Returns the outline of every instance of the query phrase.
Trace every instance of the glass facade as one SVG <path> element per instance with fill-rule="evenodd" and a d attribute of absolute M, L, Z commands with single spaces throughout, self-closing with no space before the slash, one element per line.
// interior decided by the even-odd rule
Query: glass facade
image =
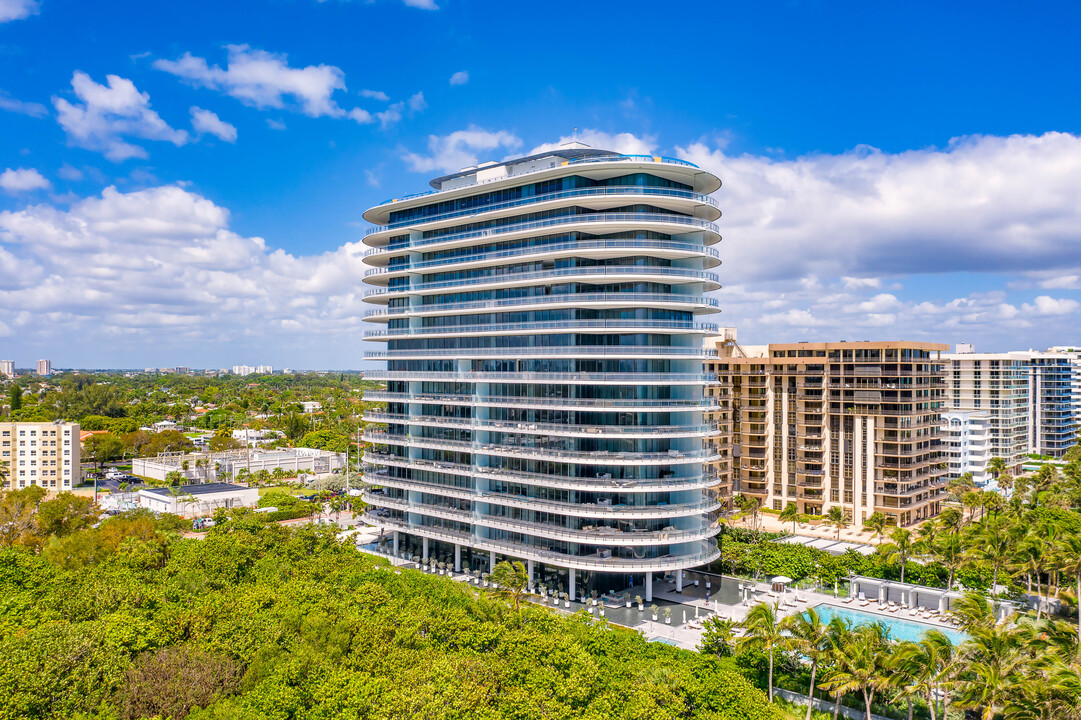
<path fill-rule="evenodd" d="M 550 167 L 475 185 L 456 177 L 453 188 L 374 208 L 364 215 L 379 227 L 366 237 L 369 320 L 378 326 L 366 336 L 387 346 L 368 357 L 387 361 L 386 371 L 369 372 L 366 377 L 386 381 L 386 391 L 367 394 L 387 406 L 366 419 L 380 424 L 365 435 L 375 445 L 367 455 L 369 520 L 395 535 L 396 544 L 419 538 L 459 553 L 494 555 L 583 572 L 582 581 L 693 567 L 716 559 L 716 503 L 706 491 L 713 481 L 706 468 L 716 454 L 704 441 L 716 430 L 702 415 L 711 405 L 702 388 L 714 378 L 703 373 L 703 339 L 717 330 L 707 319 L 718 307 L 703 294 L 717 288 L 717 204 L 708 196 L 721 184 L 714 176 L 686 163 L 594 151 L 586 173 L 555 151 Z"/>

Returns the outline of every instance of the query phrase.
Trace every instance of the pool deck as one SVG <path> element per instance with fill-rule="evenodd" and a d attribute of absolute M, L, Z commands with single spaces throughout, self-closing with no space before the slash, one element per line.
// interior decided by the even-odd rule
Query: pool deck
<path fill-rule="evenodd" d="M 912 617 L 906 608 L 893 612 L 879 610 L 877 601 L 863 606 L 857 599 L 847 603 L 831 594 L 804 590 L 787 592 L 784 598 L 778 595 L 770 598 L 768 582 L 751 583 L 726 576 L 721 582 L 711 589 L 710 601 L 705 600 L 706 589 L 702 581 L 697 587 L 690 583 L 685 585 L 682 593 L 676 593 L 674 583 L 654 579 L 653 603 L 645 603 L 642 612 L 632 603 L 632 608 L 605 606 L 603 619 L 600 614 L 601 605 L 571 601 L 569 609 L 563 599 L 555 606 L 536 595 L 528 595 L 527 600 L 533 604 L 563 613 L 570 614 L 593 607 L 593 618 L 639 631 L 649 641 L 660 641 L 689 650 L 697 650 L 703 634 L 700 622 L 713 614 L 739 622 L 745 619 L 750 609 L 760 602 L 792 602 L 797 594 L 807 600 L 794 606 L 782 604 L 778 610 L 782 618 L 797 614 L 817 605 L 828 605 L 855 610 L 881 618 L 888 623 L 892 619 L 901 619 L 940 629 L 957 630 L 956 626 L 939 619 L 926 619 L 921 616 Z M 738 601 L 740 582 L 754 587 L 751 601 L 745 604 Z M 376 552 L 371 552 L 397 566 L 412 568 L 414 563 Z M 447 578 L 467 583 L 471 578 L 463 573 L 448 573 Z M 664 622 L 663 609 L 671 607 L 671 624 Z M 652 620 L 650 605 L 658 605 L 657 621 Z M 642 593 L 641 588 L 632 588 L 625 592 L 631 596 Z M 485 588 L 473 585 L 478 591 Z"/>

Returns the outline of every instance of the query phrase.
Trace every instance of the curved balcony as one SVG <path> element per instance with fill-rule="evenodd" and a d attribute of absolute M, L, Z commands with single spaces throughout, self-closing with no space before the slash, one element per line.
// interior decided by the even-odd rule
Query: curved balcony
<path fill-rule="evenodd" d="M 671 412 L 700 411 L 708 412 L 721 406 L 712 398 L 651 400 L 622 399 L 559 398 L 484 396 L 426 393 L 402 393 L 383 391 L 366 391 L 363 395 L 364 401 L 383 402 L 400 402 L 412 404 L 444 404 L 460 406 L 517 407 L 563 409 L 577 410 L 587 408 L 603 411 L 644 410 L 663 410 Z"/>
<path fill-rule="evenodd" d="M 707 526 L 696 529 L 669 529 L 654 531 L 622 531 L 617 528 L 602 526 L 591 529 L 576 529 L 542 523 L 537 523 L 482 514 L 475 511 L 454 508 L 446 506 L 402 500 L 381 496 L 375 496 L 368 492 L 365 501 L 371 496 L 373 505 L 436 518 L 514 532 L 543 538 L 595 545 L 637 546 L 687 542 L 709 538 L 717 534 L 717 529 Z"/>
<path fill-rule="evenodd" d="M 617 232 L 621 229 L 634 230 L 651 230 L 670 235 L 698 231 L 703 232 L 706 244 L 714 244 L 721 239 L 718 226 L 711 221 L 684 215 L 664 213 L 630 212 L 600 213 L 566 215 L 459 232 L 423 239 L 419 238 L 369 249 L 364 255 L 366 259 L 376 255 L 391 256 L 421 248 L 432 249 L 453 247 L 457 244 L 474 244 L 478 241 L 502 241 L 521 236 L 525 237 L 552 228 L 585 229 L 600 225 L 609 226 L 608 233 Z"/>
<path fill-rule="evenodd" d="M 365 379 L 378 380 L 441 380 L 449 382 L 479 382 L 494 381 L 510 384 L 618 384 L 645 384 L 649 385 L 668 384 L 696 385 L 710 382 L 715 378 L 709 374 L 687 373 L 560 373 L 469 372 L 373 371 L 365 373 Z M 545 355 L 544 349 L 538 348 L 535 356 Z"/>
<path fill-rule="evenodd" d="M 618 200 L 622 198 L 637 200 L 642 198 L 665 199 L 676 199 L 709 206 L 714 209 L 709 219 L 714 220 L 720 217 L 717 201 L 711 196 L 677 188 L 646 186 L 602 186 L 571 189 L 526 197 L 515 200 L 489 204 L 420 218 L 414 218 L 368 229 L 365 235 L 372 235 L 401 228 L 432 224 L 463 217 L 474 217 L 507 210 L 567 200 L 587 199 Z M 424 197 L 432 193 L 426 193 L 416 197 Z"/>
<path fill-rule="evenodd" d="M 452 357 L 461 359 L 573 357 L 577 359 L 610 358 L 614 357 L 643 359 L 676 357 L 685 358 L 717 358 L 717 350 L 686 347 L 658 346 L 583 346 L 546 346 L 536 347 L 437 349 L 411 350 L 399 350 L 365 353 L 365 359 L 415 359 Z M 657 377 L 656 373 L 649 376 Z"/>
<path fill-rule="evenodd" d="M 506 264 L 507 259 L 546 258 L 584 254 L 588 256 L 607 257 L 623 255 L 628 253 L 641 254 L 643 250 L 657 250 L 665 257 L 704 257 L 712 261 L 706 267 L 715 267 L 721 264 L 719 252 L 714 248 L 695 243 L 650 239 L 618 238 L 605 238 L 593 240 L 579 240 L 533 245 L 511 249 L 490 251 L 408 263 L 391 267 L 384 265 L 365 270 L 364 278 L 372 278 L 383 283 L 393 277 L 445 269 L 465 269 L 458 266 L 466 267 Z M 389 261 L 392 254 L 388 251 L 385 255 L 378 255 L 371 259 L 371 263 Z"/>
<path fill-rule="evenodd" d="M 721 506 L 714 500 L 692 503 L 649 505 L 602 504 L 594 503 L 562 503 L 534 498 L 487 492 L 465 488 L 458 488 L 432 483 L 425 483 L 384 476 L 379 476 L 378 486 L 400 489 L 404 491 L 417 491 L 479 503 L 531 510 L 546 511 L 571 517 L 590 517 L 623 520 L 692 517 L 717 511 Z M 367 490 L 362 493 L 362 500 L 371 505 L 380 505 L 386 496 Z"/>
<path fill-rule="evenodd" d="M 364 461 L 382 465 L 450 474 L 473 479 L 491 479 L 506 480 L 531 486 L 592 492 L 666 492 L 707 489 L 718 483 L 715 474 L 706 474 L 698 477 L 682 478 L 624 479 L 600 476 L 591 478 L 507 470 L 496 467 L 477 466 L 421 459 L 412 459 L 369 450 L 363 457 Z"/>
<path fill-rule="evenodd" d="M 669 465 L 692 464 L 716 461 L 721 455 L 707 451 L 691 452 L 671 450 L 667 452 L 593 451 L 579 451 L 485 443 L 477 441 L 465 441 L 396 435 L 367 430 L 362 436 L 363 440 L 371 443 L 465 452 L 485 456 L 517 457 L 592 465 Z"/>
<path fill-rule="evenodd" d="M 364 420 L 370 422 L 468 429 L 472 431 L 508 431 L 524 434 L 545 434 L 556 433 L 562 436 L 579 437 L 614 437 L 641 438 L 710 436 L 718 430 L 714 424 L 702 424 L 679 426 L 668 425 L 646 426 L 557 424 L 483 420 L 464 418 L 450 418 L 439 416 L 414 416 L 375 412 L 365 413 Z"/>
<path fill-rule="evenodd" d="M 418 316 L 433 316 L 455 314 L 473 310 L 492 310 L 505 308 L 524 309 L 549 306 L 581 308 L 589 306 L 671 308 L 688 310 L 697 314 L 713 314 L 719 306 L 716 298 L 700 296 L 657 293 L 628 293 L 571 293 L 555 295 L 486 300 L 458 303 L 435 304 L 398 308 L 379 308 L 367 311 L 362 316 L 364 320 L 371 322 L 384 322 L 391 317 Z"/>
<path fill-rule="evenodd" d="M 671 282 L 694 283 L 703 282 L 705 291 L 717 290 L 721 287 L 718 276 L 714 273 L 690 268 L 642 266 L 631 265 L 627 266 L 592 266 L 564 268 L 524 273 L 512 273 L 463 279 L 417 283 L 407 288 L 378 288 L 370 291 L 363 297 L 366 302 L 385 302 L 392 296 L 434 294 L 438 291 L 461 287 L 477 288 L 491 285 L 510 287 L 534 284 L 538 281 L 552 282 L 556 281 L 569 282 L 577 278 L 589 280 L 602 277 L 607 281 L 628 281 L 641 278 L 648 280 L 658 278 Z"/>
<path fill-rule="evenodd" d="M 384 340 L 420 337 L 543 334 L 547 332 L 561 334 L 576 332 L 594 332 L 599 333 L 648 331 L 658 333 L 699 334 L 715 334 L 719 328 L 716 324 L 687 322 L 674 320 L 622 319 L 570 319 L 561 321 L 550 321 L 451 326 L 436 326 L 365 331 L 364 336 L 366 340 Z"/>
<path fill-rule="evenodd" d="M 494 552 L 525 560 L 531 560 L 577 570 L 608 572 L 656 572 L 693 567 L 712 562 L 721 556 L 715 541 L 702 541 L 694 544 L 692 552 L 677 555 L 669 554 L 651 558 L 631 558 L 605 557 L 597 554 L 585 555 L 570 555 L 534 545 L 504 540 L 492 540 L 430 526 L 418 526 L 397 519 L 380 517 L 367 511 L 362 517 L 363 521 L 375 526 L 418 536 L 458 543 L 477 550 Z"/>

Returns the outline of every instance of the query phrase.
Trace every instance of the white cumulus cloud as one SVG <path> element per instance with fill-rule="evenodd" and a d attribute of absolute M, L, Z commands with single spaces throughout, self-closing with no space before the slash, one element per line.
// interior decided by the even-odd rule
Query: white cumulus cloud
<path fill-rule="evenodd" d="M 226 142 L 233 143 L 237 140 L 237 128 L 229 123 L 221 120 L 214 112 L 194 106 L 190 108 L 193 129 L 198 133 L 211 134 Z"/>
<path fill-rule="evenodd" d="M 447 171 L 455 171 L 463 167 L 474 165 L 481 154 L 492 155 L 497 149 L 514 150 L 522 146 L 521 138 L 506 130 L 490 131 L 471 124 L 467 129 L 456 131 L 444 136 L 430 135 L 428 139 L 428 155 L 411 152 L 404 153 L 403 159 L 412 170 L 418 172 Z"/>
<path fill-rule="evenodd" d="M 468 84 L 469 78 L 469 73 L 466 71 L 459 71 L 454 73 L 453 73 L 449 80 L 449 84 L 452 86 Z"/>
<path fill-rule="evenodd" d="M 27 169 L 23 168 L 13 169 L 7 168 L 0 176 L 0 188 L 10 193 L 14 193 L 51 188 L 50 182 L 35 169 Z"/>
<path fill-rule="evenodd" d="M 28 102 L 17 99 L 0 90 L 0 110 L 22 114 L 34 117 L 45 117 L 48 113 L 48 109 L 40 103 Z"/>
<path fill-rule="evenodd" d="M 332 96 L 338 90 L 345 90 L 344 72 L 337 67 L 329 65 L 311 65 L 304 67 L 290 67 L 286 55 L 271 53 L 244 45 L 229 45 L 226 68 L 209 64 L 206 59 L 186 53 L 176 60 L 159 59 L 154 62 L 154 67 L 186 80 L 196 85 L 221 91 L 256 107 L 286 108 L 286 98 L 291 98 L 303 113 L 313 117 L 327 116 L 338 117 L 345 115 L 345 111 L 337 105 Z"/>
<path fill-rule="evenodd" d="M 564 144 L 577 141 L 588 145 L 599 150 L 607 150 L 623 154 L 652 154 L 657 142 L 655 137 L 647 135 L 639 137 L 631 133 L 610 133 L 593 129 L 583 129 L 582 131 L 560 137 L 557 142 L 540 144 L 531 150 L 530 154 L 545 152 L 558 149 Z"/>
<path fill-rule="evenodd" d="M 0 0 L 0 23 L 23 19 L 39 12 L 39 4 L 37 0 Z"/>
<path fill-rule="evenodd" d="M 98 84 L 86 73 L 75 71 L 71 83 L 78 101 L 74 103 L 59 97 L 53 98 L 58 120 L 72 144 L 91 150 L 102 152 L 109 159 L 116 162 L 135 157 L 146 158 L 146 149 L 126 141 L 126 137 L 169 142 L 180 147 L 188 141 L 187 131 L 172 129 L 151 107 L 148 93 L 139 92 L 131 80 L 114 75 L 106 75 L 107 85 Z"/>
<path fill-rule="evenodd" d="M 386 92 L 366 89 L 362 89 L 359 94 L 363 97 L 380 101 L 385 102 L 389 101 L 389 96 L 385 93 Z"/>

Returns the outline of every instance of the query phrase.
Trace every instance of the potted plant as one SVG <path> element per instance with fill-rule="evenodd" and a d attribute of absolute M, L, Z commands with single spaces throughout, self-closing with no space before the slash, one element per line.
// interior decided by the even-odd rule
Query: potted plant
<path fill-rule="evenodd" d="M 412 555 L 412 561 L 417 569 L 421 569 L 420 561 L 420 557 L 416 555 Z"/>
<path fill-rule="evenodd" d="M 591 615 L 593 615 L 595 609 L 592 605 L 588 605 L 590 606 L 587 606 L 587 612 Z"/>
<path fill-rule="evenodd" d="M 671 617 L 672 611 L 670 607 L 666 607 L 663 612 L 666 624 L 671 624 Z"/>
<path fill-rule="evenodd" d="M 567 593 L 563 593 L 564 602 L 565 604 L 565 608 L 570 608 L 570 603 L 571 599 Z"/>
<path fill-rule="evenodd" d="M 479 584 L 480 574 L 481 574 L 479 570 L 472 570 L 473 582 L 474 586 L 475 585 Z"/>
<path fill-rule="evenodd" d="M 650 606 L 650 609 L 653 621 L 656 622 L 658 618 L 658 607 L 655 603 Z"/>
<path fill-rule="evenodd" d="M 605 607 L 602 603 L 599 608 L 599 613 L 600 617 L 604 617 L 605 615 Z"/>
<path fill-rule="evenodd" d="M 481 574 L 483 588 L 484 587 L 488 587 L 489 585 L 489 574 L 485 572 Z"/>
<path fill-rule="evenodd" d="M 626 597 L 625 595 L 626 607 L 627 609 L 631 609 L 632 603 L 629 595 L 627 595 Z"/>
<path fill-rule="evenodd" d="M 595 589 L 590 592 L 591 602 L 592 606 L 597 606 L 597 601 L 598 593 Z"/>
<path fill-rule="evenodd" d="M 445 573 L 446 563 L 440 560 L 437 564 L 439 575 L 444 575 Z"/>
<path fill-rule="evenodd" d="M 636 595 L 634 600 L 637 605 L 640 612 L 644 611 L 644 606 L 643 599 L 640 595 Z"/>

